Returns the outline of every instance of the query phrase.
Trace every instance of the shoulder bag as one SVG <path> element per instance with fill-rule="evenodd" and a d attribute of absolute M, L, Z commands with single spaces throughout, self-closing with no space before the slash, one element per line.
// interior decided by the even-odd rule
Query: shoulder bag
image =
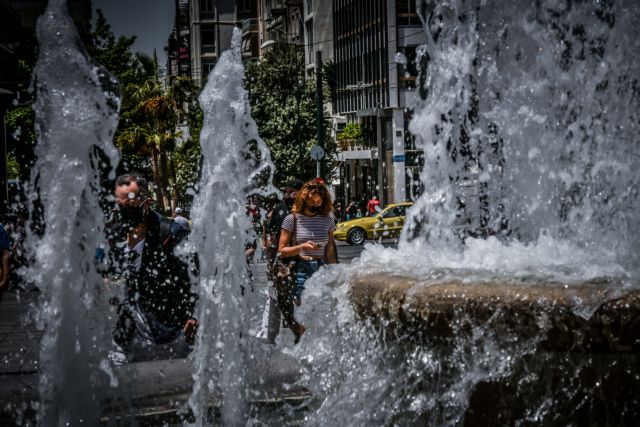
<path fill-rule="evenodd" d="M 280 253 L 278 253 L 271 268 L 270 273 L 276 293 L 278 306 L 282 313 L 285 326 L 291 325 L 297 323 L 294 317 L 294 300 L 295 282 L 297 257 L 282 258 Z M 291 237 L 289 241 L 288 246 L 297 244 L 296 236 L 297 224 L 297 215 L 293 213 L 293 229 Z"/>

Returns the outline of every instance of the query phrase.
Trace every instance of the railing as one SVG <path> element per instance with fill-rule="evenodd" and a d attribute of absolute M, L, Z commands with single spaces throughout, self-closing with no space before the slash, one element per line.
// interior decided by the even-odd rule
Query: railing
<path fill-rule="evenodd" d="M 251 19 L 246 19 L 243 21 L 242 28 L 242 32 L 243 34 L 254 31 L 257 31 L 258 27 L 258 20 L 255 18 L 249 18 Z"/>
<path fill-rule="evenodd" d="M 216 53 L 216 50 L 215 45 L 201 45 L 201 54 L 212 54 Z"/>
<path fill-rule="evenodd" d="M 376 147 L 372 147 L 363 140 L 365 139 L 346 139 L 342 140 L 337 141 L 341 151 L 350 151 L 369 150 Z"/>
<path fill-rule="evenodd" d="M 286 14 L 287 10 L 287 8 L 286 4 L 284 0 L 272 0 L 271 3 L 270 12 L 274 15 Z"/>

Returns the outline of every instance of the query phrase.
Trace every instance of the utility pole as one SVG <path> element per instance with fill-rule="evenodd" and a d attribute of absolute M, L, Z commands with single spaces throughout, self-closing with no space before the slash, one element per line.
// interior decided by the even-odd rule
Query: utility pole
<path fill-rule="evenodd" d="M 317 111 L 317 143 L 324 151 L 324 125 L 323 106 L 322 83 L 322 53 L 319 49 L 316 53 L 315 73 L 316 71 L 316 89 Z M 319 177 L 324 177 L 325 170 L 324 169 L 325 164 L 323 160 L 317 160 L 317 169 Z"/>
<path fill-rule="evenodd" d="M 10 105 L 10 101 L 15 95 L 14 93 L 0 88 L 0 213 L 4 213 L 8 212 L 9 202 L 7 167 L 7 138 L 5 118 L 6 110 L 7 106 Z"/>

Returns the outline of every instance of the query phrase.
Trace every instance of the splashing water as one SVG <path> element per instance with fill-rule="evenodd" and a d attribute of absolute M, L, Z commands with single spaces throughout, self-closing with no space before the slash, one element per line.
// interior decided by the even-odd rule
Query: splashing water
<path fill-rule="evenodd" d="M 193 225 L 190 250 L 198 253 L 200 266 L 198 316 L 200 322 L 195 354 L 196 367 L 195 382 L 190 404 L 199 425 L 207 425 L 206 410 L 209 400 L 215 397 L 221 399 L 222 421 L 227 425 L 237 424 L 248 416 L 246 380 L 246 369 L 252 353 L 247 340 L 248 328 L 248 310 L 243 292 L 249 292 L 250 284 L 244 252 L 250 226 L 245 210 L 246 197 L 251 193 L 270 190 L 271 174 L 273 170 L 268 150 L 258 135 L 257 126 L 251 117 L 247 94 L 243 87 L 244 70 L 241 57 L 241 31 L 235 29 L 231 49 L 223 54 L 211 74 L 199 99 L 204 115 L 204 121 L 200 139 L 203 153 L 202 174 L 192 211 Z"/>
<path fill-rule="evenodd" d="M 109 73 L 91 61 L 84 50 L 67 12 L 65 0 L 51 0 L 44 14 L 38 20 L 37 29 L 40 51 L 35 69 L 37 158 L 31 181 L 32 202 L 41 202 L 44 233 L 40 236 L 34 233 L 29 234 L 27 242 L 35 256 L 35 262 L 28 273 L 42 291 L 42 303 L 39 313 L 41 325 L 46 328 L 41 346 L 40 421 L 41 425 L 62 425 L 68 422 L 97 425 L 100 369 L 100 361 L 105 356 L 106 328 L 95 312 L 102 282 L 93 265 L 95 250 L 102 242 L 103 230 L 102 214 L 98 204 L 99 172 L 117 164 L 119 154 L 111 142 L 116 125 L 119 102 L 115 81 Z"/>
<path fill-rule="evenodd" d="M 426 157 L 422 178 L 425 191 L 410 212 L 397 250 L 367 245 L 360 259 L 351 265 L 328 269 L 310 279 L 299 315 L 308 329 L 295 353 L 307 366 L 306 380 L 315 398 L 305 419 L 307 425 L 347 423 L 351 425 L 437 425 L 482 424 L 465 410 L 471 406 L 483 408 L 477 396 L 497 391 L 489 386 L 509 377 L 505 395 L 527 396 L 525 406 L 514 409 L 491 408 L 497 416 L 518 414 L 517 423 L 565 424 L 599 406 L 625 420 L 635 409 L 605 406 L 615 402 L 599 395 L 598 386 L 609 377 L 606 373 L 586 393 L 584 374 L 598 368 L 599 359 L 561 352 L 540 354 L 540 340 L 552 326 L 545 310 L 534 313 L 536 333 L 527 338 L 500 331 L 500 325 L 513 320 L 502 308 L 481 324 L 461 313 L 453 318 L 451 339 L 443 342 L 388 327 L 385 320 L 369 323 L 358 319 L 347 299 L 350 281 L 362 275 L 393 274 L 418 279 L 467 277 L 467 283 L 501 277 L 537 280 L 553 279 L 570 287 L 601 276 L 621 277 L 622 289 L 611 290 L 615 296 L 629 291 L 637 280 L 640 250 L 635 231 L 640 225 L 638 188 L 640 183 L 640 145 L 637 141 L 640 124 L 640 61 L 635 53 L 640 49 L 640 5 L 632 1 L 603 2 L 529 1 L 502 2 L 418 1 L 429 42 L 419 50 L 421 73 L 410 130 Z M 613 356 L 622 378 L 630 378 L 638 363 Z M 594 309 L 577 301 L 572 311 L 586 320 L 593 314 Z M 617 387 L 638 388 L 637 378 Z"/>
<path fill-rule="evenodd" d="M 406 252 L 417 246 L 437 263 L 445 259 L 460 261 L 460 265 L 470 267 L 468 252 L 502 254 L 498 240 L 469 243 L 461 249 L 457 235 L 460 228 L 497 236 L 505 245 L 522 244 L 531 249 L 530 266 L 562 264 L 600 266 L 603 274 L 617 273 L 625 269 L 636 275 L 640 247 L 632 232 L 640 226 L 638 189 L 640 178 L 634 171 L 640 166 L 640 147 L 637 142 L 640 95 L 640 60 L 632 53 L 639 47 L 638 4 L 631 1 L 576 3 L 560 1 L 526 2 L 422 2 L 428 42 L 422 49 L 422 82 L 410 128 L 426 157 L 422 179 L 426 190 L 412 211 L 400 250 Z M 461 225 L 461 201 L 469 212 L 462 213 L 468 224 Z M 474 203 L 467 195 L 470 189 L 479 195 Z"/>
<path fill-rule="evenodd" d="M 554 400 L 573 395 L 574 377 L 567 375 L 557 390 L 547 391 L 543 373 L 546 359 L 526 359 L 537 351 L 538 339 L 496 334 L 492 327 L 508 314 L 499 311 L 481 325 L 463 317 L 455 319 L 453 340 L 443 344 L 358 320 L 347 298 L 348 282 L 359 274 L 398 273 L 415 277 L 441 276 L 462 267 L 477 274 L 559 276 L 566 280 L 607 275 L 638 277 L 639 245 L 633 234 L 638 227 L 639 113 L 639 6 L 632 1 L 604 2 L 477 2 L 419 2 L 429 41 L 422 51 L 421 83 L 410 129 L 425 153 L 424 194 L 411 211 L 398 251 L 368 246 L 358 263 L 323 270 L 309 281 L 299 315 L 308 329 L 300 344 L 290 352 L 308 366 L 304 381 L 315 395 L 304 416 L 307 425 L 461 424 L 474 387 L 522 370 L 516 388 L 535 391 L 521 421 L 560 424 Z M 54 425 L 68 421 L 95 424 L 103 330 L 87 316 L 98 299 L 100 282 L 91 262 L 103 232 L 96 190 L 102 158 L 115 165 L 118 155 L 111 143 L 119 101 L 110 75 L 91 63 L 81 49 L 62 0 L 52 0 L 37 28 L 42 51 L 37 66 L 38 162 L 32 178 L 33 200 L 39 195 L 44 209 L 44 236 L 29 235 L 37 266 L 29 272 L 43 290 L 42 322 L 47 326 L 42 346 L 41 424 Z M 221 57 L 200 99 L 205 118 L 201 139 L 203 160 L 200 188 L 192 209 L 193 233 L 182 253 L 199 253 L 200 271 L 195 386 L 189 403 L 200 426 L 208 422 L 206 410 L 211 399 L 220 398 L 224 424 L 241 424 L 247 417 L 246 367 L 251 363 L 246 302 L 241 293 L 250 286 L 243 254 L 249 224 L 243 210 L 246 196 L 262 187 L 272 169 L 268 153 L 249 114 L 240 53 L 240 32 L 235 30 L 232 50 Z M 560 371 L 572 372 L 590 364 L 567 355 L 558 364 Z M 541 336 L 550 327 L 543 311 L 536 318 Z M 477 207 L 470 202 L 473 194 L 479 195 Z M 471 238 L 482 233 L 493 236 L 486 239 Z"/>

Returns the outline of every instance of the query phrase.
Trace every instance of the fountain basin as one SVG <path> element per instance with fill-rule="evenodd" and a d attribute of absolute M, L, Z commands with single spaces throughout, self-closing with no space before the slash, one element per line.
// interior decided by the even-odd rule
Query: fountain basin
<path fill-rule="evenodd" d="M 550 280 L 506 278 L 476 279 L 465 277 L 442 279 L 423 279 L 385 274 L 358 275 L 351 280 L 350 299 L 358 315 L 364 319 L 371 319 L 388 328 L 402 328 L 406 331 L 435 340 L 451 339 L 471 332 L 470 327 L 486 325 L 499 335 L 522 339 L 541 337 L 540 348 L 551 351 L 590 351 L 632 353 L 640 353 L 640 288 L 624 291 L 630 285 L 622 279 L 603 278 L 568 284 Z"/>
<path fill-rule="evenodd" d="M 350 278 L 349 298 L 359 319 L 368 322 L 383 333 L 386 345 L 402 351 L 401 364 L 409 366 L 415 354 L 428 354 L 438 367 L 415 372 L 415 367 L 401 370 L 407 378 L 419 377 L 409 395 L 434 394 L 440 405 L 449 405 L 451 390 L 461 394 L 462 402 L 454 418 L 466 426 L 539 424 L 546 425 L 633 425 L 640 414 L 640 290 L 624 279 L 604 278 L 566 284 L 537 278 L 483 278 L 463 273 L 444 279 L 425 279 L 387 274 L 356 275 Z M 428 408 L 412 414 L 412 420 L 427 423 L 442 423 L 433 419 L 433 410 Z"/>
<path fill-rule="evenodd" d="M 108 397 L 101 399 L 101 421 L 106 422 L 124 418 L 143 418 L 175 413 L 183 409 L 192 391 L 195 370 L 191 359 L 173 359 L 134 363 L 113 367 L 113 373 L 118 382 L 118 388 L 110 389 L 107 378 L 99 378 L 102 383 L 95 388 Z M 248 400 L 255 404 L 296 403 L 309 398 L 311 393 L 302 386 L 295 384 L 300 376 L 300 365 L 291 357 L 281 353 L 272 346 L 267 344 L 254 345 L 255 357 L 255 365 L 248 378 L 249 395 Z M 0 376 L 3 380 L 2 402 L 4 407 L 0 411 L 0 420 L 4 420 L 7 424 L 18 423 L 15 414 L 22 412 L 26 418 L 35 415 L 31 405 L 38 400 L 38 375 L 33 373 L 25 373 L 18 375 Z M 209 400 L 208 406 L 215 408 L 219 403 L 219 395 Z"/>

